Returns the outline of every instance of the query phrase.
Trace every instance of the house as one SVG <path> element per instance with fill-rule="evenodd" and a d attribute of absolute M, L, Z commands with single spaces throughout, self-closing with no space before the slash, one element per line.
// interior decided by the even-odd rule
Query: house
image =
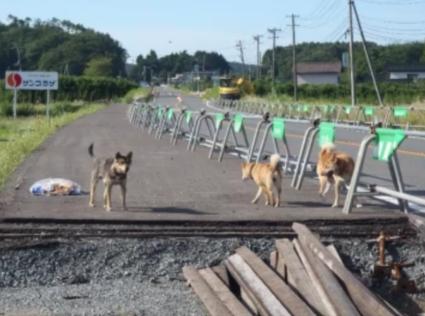
<path fill-rule="evenodd" d="M 389 74 L 389 79 L 392 80 L 397 80 L 414 81 L 421 80 L 425 79 L 425 65 L 396 65 L 392 66 L 386 67 Z"/>
<path fill-rule="evenodd" d="M 337 62 L 321 62 L 301 63 L 297 63 L 297 79 L 298 85 L 309 84 L 331 84 L 338 85 L 341 72 L 341 64 L 338 60 Z"/>

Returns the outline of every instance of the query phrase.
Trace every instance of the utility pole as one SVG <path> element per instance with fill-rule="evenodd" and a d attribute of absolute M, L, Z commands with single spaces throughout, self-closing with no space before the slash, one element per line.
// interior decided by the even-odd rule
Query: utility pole
<path fill-rule="evenodd" d="M 378 101 L 380 106 L 383 106 L 383 104 L 379 89 L 377 83 L 374 72 L 369 55 L 366 44 L 366 42 L 363 30 L 357 10 L 357 9 L 354 2 L 353 1 L 352 5 L 355 15 L 360 32 L 362 39 L 362 44 L 364 51 L 369 70 L 371 75 Z"/>
<path fill-rule="evenodd" d="M 257 44 L 257 65 L 256 78 L 258 81 L 261 77 L 261 70 L 262 64 L 261 57 L 260 46 L 261 42 L 260 42 L 262 35 L 256 35 L 252 37 Z"/>
<path fill-rule="evenodd" d="M 275 72 L 276 68 L 275 65 L 275 55 L 276 41 L 277 37 L 278 39 L 277 32 L 281 32 L 281 29 L 273 28 L 272 29 L 268 29 L 268 32 L 272 34 L 273 43 L 272 58 L 272 82 L 274 85 L 275 79 Z"/>
<path fill-rule="evenodd" d="M 242 62 L 243 70 L 243 75 L 245 75 L 245 67 L 246 69 L 245 64 L 244 53 L 244 49 L 242 41 L 238 41 L 236 45 L 236 48 L 238 48 L 240 52 L 241 64 Z"/>
<path fill-rule="evenodd" d="M 292 27 L 292 50 L 293 54 L 292 58 L 293 72 L 294 99 L 296 102 L 297 98 L 297 73 L 296 54 L 296 36 L 295 27 L 297 26 L 294 19 L 300 16 L 292 14 L 289 16 L 291 19 L 291 25 L 287 25 Z"/>
<path fill-rule="evenodd" d="M 354 106 L 356 105 L 356 100 L 355 83 L 354 66 L 353 45 L 353 37 L 354 39 L 353 30 L 353 8 L 354 0 L 348 0 L 349 8 L 349 31 L 350 35 L 349 46 L 350 71 L 351 94 L 351 105 Z"/>

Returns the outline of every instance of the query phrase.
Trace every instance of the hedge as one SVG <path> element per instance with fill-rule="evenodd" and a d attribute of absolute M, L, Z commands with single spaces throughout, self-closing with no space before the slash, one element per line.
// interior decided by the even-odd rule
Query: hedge
<path fill-rule="evenodd" d="M 398 83 L 384 82 L 378 84 L 383 102 L 386 104 L 409 103 L 425 100 L 425 82 L 409 83 Z M 347 84 L 333 85 L 326 84 L 324 85 L 310 85 L 306 84 L 298 87 L 298 95 L 299 99 L 304 100 L 349 101 L 351 95 L 350 88 Z M 358 103 L 377 103 L 377 97 L 373 85 L 369 83 L 356 84 L 356 95 Z M 259 96 L 264 96 L 273 92 L 271 81 L 260 80 L 254 82 L 255 94 Z M 277 95 L 282 95 L 293 96 L 293 83 L 278 83 L 274 85 L 274 93 Z"/>
<path fill-rule="evenodd" d="M 59 90 L 52 92 L 51 96 L 53 100 L 60 101 L 69 101 L 80 100 L 87 101 L 110 100 L 114 98 L 124 96 L 128 91 L 137 87 L 137 84 L 131 81 L 123 79 L 118 79 L 99 77 L 86 77 L 64 76 L 60 76 L 59 83 Z M 19 102 L 30 102 L 34 103 L 39 102 L 45 102 L 46 93 L 43 91 L 19 91 Z M 4 80 L 0 80 L 0 102 L 2 101 L 11 102 L 13 95 L 11 91 L 6 91 L 5 88 Z"/>

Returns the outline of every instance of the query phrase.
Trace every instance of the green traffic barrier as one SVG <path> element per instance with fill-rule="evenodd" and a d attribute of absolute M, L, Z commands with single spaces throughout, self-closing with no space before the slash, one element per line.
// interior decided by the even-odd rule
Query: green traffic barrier
<path fill-rule="evenodd" d="M 347 115 L 349 115 L 350 114 L 352 110 L 352 106 L 348 106 L 344 107 L 344 110 Z"/>
<path fill-rule="evenodd" d="M 215 115 L 215 119 L 216 129 L 218 129 L 220 125 L 220 123 L 224 120 L 225 116 L 223 113 L 216 113 Z"/>
<path fill-rule="evenodd" d="M 170 121 L 172 119 L 174 111 L 174 109 L 170 108 L 169 108 L 167 112 L 167 120 Z"/>
<path fill-rule="evenodd" d="M 272 121 L 272 137 L 278 140 L 283 140 L 285 136 L 285 122 L 283 118 L 273 118 Z"/>
<path fill-rule="evenodd" d="M 241 131 L 243 124 L 244 119 L 242 115 L 240 114 L 235 114 L 233 119 L 234 121 L 233 127 L 235 132 L 238 133 Z"/>
<path fill-rule="evenodd" d="M 325 112 L 326 113 L 330 113 L 334 112 L 335 108 L 335 105 L 326 105 L 324 106 Z"/>
<path fill-rule="evenodd" d="M 393 113 L 394 117 L 404 118 L 408 116 L 408 108 L 404 106 L 397 106 L 393 108 Z"/>
<path fill-rule="evenodd" d="M 377 128 L 376 131 L 376 135 L 373 152 L 373 158 L 376 160 L 385 161 L 389 161 L 389 160 L 400 145 L 404 141 L 406 137 L 404 130 L 399 129 Z"/>
<path fill-rule="evenodd" d="M 186 111 L 185 114 L 185 119 L 187 124 L 189 124 L 191 120 L 193 112 L 191 111 Z"/>
<path fill-rule="evenodd" d="M 364 115 L 369 116 L 373 116 L 375 112 L 375 108 L 371 106 L 368 106 L 363 109 Z"/>
<path fill-rule="evenodd" d="M 309 105 L 299 105 L 298 108 L 298 112 L 308 112 L 309 110 Z"/>
<path fill-rule="evenodd" d="M 321 147 L 328 144 L 333 144 L 335 140 L 335 124 L 330 122 L 321 122 L 319 126 L 319 137 L 318 142 L 319 140 L 319 146 Z"/>

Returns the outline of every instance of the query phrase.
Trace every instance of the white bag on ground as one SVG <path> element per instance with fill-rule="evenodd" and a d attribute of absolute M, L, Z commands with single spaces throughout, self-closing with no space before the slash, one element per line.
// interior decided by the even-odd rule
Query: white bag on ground
<path fill-rule="evenodd" d="M 49 196 L 66 195 L 81 195 L 81 186 L 73 181 L 67 179 L 57 178 L 47 178 L 38 181 L 33 184 L 30 188 L 30 193 L 36 196 L 41 196 L 45 195 Z"/>

